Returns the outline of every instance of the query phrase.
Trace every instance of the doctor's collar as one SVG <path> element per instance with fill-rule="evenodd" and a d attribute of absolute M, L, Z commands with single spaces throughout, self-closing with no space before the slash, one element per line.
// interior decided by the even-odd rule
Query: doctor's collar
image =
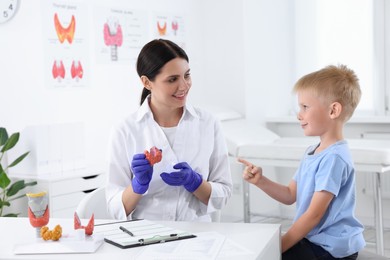
<path fill-rule="evenodd" d="M 198 112 L 197 114 L 193 106 L 188 103 L 186 103 L 184 107 L 184 113 L 183 115 L 187 114 L 186 113 L 187 110 L 188 112 L 191 116 L 192 116 L 196 118 L 199 118 Z"/>
<path fill-rule="evenodd" d="M 137 113 L 137 116 L 136 121 L 141 121 L 147 114 L 152 113 L 149 105 L 150 94 L 144 101 L 139 109 Z"/>
<path fill-rule="evenodd" d="M 139 121 L 140 121 L 148 114 L 152 115 L 152 112 L 149 105 L 150 98 L 150 94 L 145 100 L 139 109 L 138 112 L 136 120 Z M 184 109 L 182 117 L 183 118 L 188 115 L 193 117 L 198 118 L 199 116 L 196 112 L 193 106 L 187 103 L 184 105 Z"/>

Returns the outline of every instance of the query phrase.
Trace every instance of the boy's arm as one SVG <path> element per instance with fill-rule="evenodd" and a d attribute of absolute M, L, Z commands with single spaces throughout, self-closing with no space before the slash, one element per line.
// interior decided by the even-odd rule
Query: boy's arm
<path fill-rule="evenodd" d="M 306 211 L 290 228 L 287 233 L 282 236 L 282 252 L 284 252 L 290 248 L 307 235 L 320 221 L 324 215 L 328 207 L 334 196 L 335 195 L 331 193 L 326 191 L 320 191 L 316 193 L 315 191 L 308 209 Z"/>
<path fill-rule="evenodd" d="M 268 195 L 274 199 L 284 204 L 289 205 L 290 205 L 296 202 L 296 182 L 293 180 L 291 180 L 288 186 L 277 183 L 271 180 L 264 176 L 262 176 L 262 177 L 255 185 L 262 190 Z"/>
<path fill-rule="evenodd" d="M 269 179 L 262 174 L 262 168 L 255 166 L 251 163 L 241 158 L 238 158 L 238 161 L 246 166 L 242 174 L 244 179 L 248 182 L 256 186 L 262 190 L 268 195 L 274 199 L 284 204 L 290 205 L 296 202 L 296 182 L 293 180 L 291 180 L 288 186 L 277 183 Z"/>

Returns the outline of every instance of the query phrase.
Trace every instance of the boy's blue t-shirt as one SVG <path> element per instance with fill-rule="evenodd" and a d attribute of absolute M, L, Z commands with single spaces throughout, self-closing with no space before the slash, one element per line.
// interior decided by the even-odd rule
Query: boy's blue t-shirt
<path fill-rule="evenodd" d="M 355 172 L 347 142 L 343 140 L 332 145 L 323 151 L 317 154 L 313 154 L 318 145 L 312 146 L 307 149 L 303 159 L 298 169 L 293 178 L 297 184 L 297 199 L 296 201 L 297 213 L 294 219 L 295 222 L 308 208 L 315 191 L 327 191 L 335 195 L 319 224 L 312 229 L 306 237 L 310 241 L 322 247 L 326 250 L 334 257 L 339 258 L 347 256 L 357 252 L 365 246 L 365 241 L 363 235 L 364 226 L 354 217 L 355 205 Z"/>

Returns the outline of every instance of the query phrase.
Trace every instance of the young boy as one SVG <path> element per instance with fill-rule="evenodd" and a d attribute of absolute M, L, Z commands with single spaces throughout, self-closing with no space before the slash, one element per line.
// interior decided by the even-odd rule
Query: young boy
<path fill-rule="evenodd" d="M 299 167 L 290 183 L 286 186 L 274 182 L 262 175 L 262 167 L 257 167 L 244 159 L 237 159 L 246 166 L 242 175 L 245 180 L 255 185 L 273 198 L 282 203 L 290 205 L 296 202 L 296 214 L 292 226 L 282 237 L 282 259 L 356 259 L 359 251 L 365 246 L 363 234 L 364 226 L 354 217 L 355 203 L 355 171 L 347 142 L 343 138 L 343 127 L 352 115 L 359 102 L 361 95 L 358 79 L 354 72 L 343 65 L 338 66 L 329 66 L 302 77 L 295 85 L 293 91 L 297 94 L 300 109 L 297 117 L 306 136 L 320 136 L 320 143 L 312 146 L 307 149 Z"/>

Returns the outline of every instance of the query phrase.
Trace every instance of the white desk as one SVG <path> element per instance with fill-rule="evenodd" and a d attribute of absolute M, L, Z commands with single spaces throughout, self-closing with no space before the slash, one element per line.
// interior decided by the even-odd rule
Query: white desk
<path fill-rule="evenodd" d="M 155 222 L 164 224 L 164 225 L 194 233 L 215 231 L 225 236 L 226 240 L 229 239 L 253 252 L 253 258 L 244 257 L 248 260 L 251 259 L 262 259 L 266 260 L 270 259 L 274 260 L 281 259 L 280 250 L 280 224 L 274 224 L 236 223 L 210 223 L 188 222 Z M 31 238 L 32 242 L 35 238 L 35 229 L 31 227 L 28 218 L 0 218 L 0 243 L 1 247 L 0 252 L 0 259 L 91 259 L 95 260 L 104 259 L 113 259 L 117 260 L 124 259 L 137 259 L 137 255 L 143 247 L 125 249 L 121 249 L 105 242 L 99 247 L 95 253 L 79 254 L 54 254 L 24 255 L 17 255 L 13 254 L 13 249 L 14 245 L 24 240 Z M 63 233 L 70 232 L 73 228 L 73 219 L 58 219 L 52 218 L 48 225 L 51 230 L 56 224 L 60 224 L 63 228 Z M 106 221 L 99 220 L 95 220 L 95 223 L 101 223 Z M 216 258 L 219 259 L 236 259 L 230 258 Z"/>

